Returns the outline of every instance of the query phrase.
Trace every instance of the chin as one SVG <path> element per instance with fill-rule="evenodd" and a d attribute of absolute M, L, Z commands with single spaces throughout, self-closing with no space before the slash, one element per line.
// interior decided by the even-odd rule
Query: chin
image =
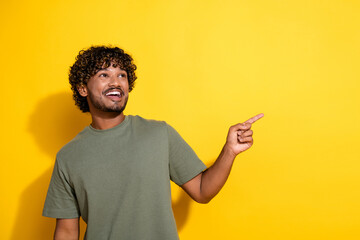
<path fill-rule="evenodd" d="M 101 109 L 99 109 L 105 112 L 111 112 L 122 113 L 124 111 L 125 107 L 126 106 L 120 106 L 117 105 L 109 107 L 105 107 Z"/>
<path fill-rule="evenodd" d="M 122 113 L 124 110 L 127 104 L 127 98 L 128 100 L 127 96 L 124 100 L 123 104 L 122 106 L 121 102 L 114 102 L 106 104 L 105 102 L 98 101 L 94 101 L 91 97 L 90 100 L 89 105 L 90 107 L 90 103 L 95 109 L 105 112 L 107 112 Z"/>

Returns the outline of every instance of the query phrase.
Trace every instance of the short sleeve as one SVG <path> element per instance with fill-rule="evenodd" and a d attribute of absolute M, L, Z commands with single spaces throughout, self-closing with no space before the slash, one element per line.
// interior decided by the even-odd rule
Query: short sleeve
<path fill-rule="evenodd" d="M 60 164 L 58 160 L 56 160 L 49 187 L 46 198 L 42 215 L 46 217 L 59 218 L 76 218 L 80 216 L 80 213 L 74 190 L 70 185 L 64 173 L 61 168 Z"/>
<path fill-rule="evenodd" d="M 167 124 L 168 139 L 169 149 L 169 159 L 170 179 L 178 185 L 182 185 L 193 178 L 206 169 L 206 165 L 201 161 L 193 150 L 178 133 L 176 130 Z"/>

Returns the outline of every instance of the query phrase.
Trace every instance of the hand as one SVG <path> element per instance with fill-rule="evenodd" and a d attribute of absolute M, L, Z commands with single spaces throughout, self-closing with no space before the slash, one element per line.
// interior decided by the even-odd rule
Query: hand
<path fill-rule="evenodd" d="M 264 116 L 263 112 L 249 119 L 243 123 L 240 123 L 230 127 L 228 134 L 227 139 L 225 146 L 225 148 L 229 149 L 234 155 L 234 157 L 240 153 L 250 148 L 253 144 L 253 137 L 252 139 L 253 131 L 249 128 L 251 128 L 252 124 Z"/>

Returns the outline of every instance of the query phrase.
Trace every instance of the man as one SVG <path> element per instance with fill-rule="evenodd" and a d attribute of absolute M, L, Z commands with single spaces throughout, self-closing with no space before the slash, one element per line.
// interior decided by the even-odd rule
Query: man
<path fill-rule="evenodd" d="M 87 224 L 85 239 L 91 240 L 112 239 L 142 239 L 167 240 L 178 239 L 177 231 L 171 206 L 170 179 L 182 187 L 196 202 L 207 203 L 218 193 L 226 181 L 236 155 L 252 146 L 253 142 L 251 124 L 264 115 L 260 114 L 243 123 L 230 127 L 225 145 L 215 163 L 208 170 L 189 146 L 172 127 L 164 122 L 144 119 L 138 116 L 125 116 L 123 112 L 127 104 L 129 93 L 134 86 L 136 68 L 131 57 L 121 49 L 100 46 L 81 51 L 70 71 L 69 78 L 76 105 L 84 112 L 90 112 L 93 122 L 58 152 L 43 212 L 44 216 L 57 218 L 54 239 L 79 239 L 79 217 L 81 216 Z"/>

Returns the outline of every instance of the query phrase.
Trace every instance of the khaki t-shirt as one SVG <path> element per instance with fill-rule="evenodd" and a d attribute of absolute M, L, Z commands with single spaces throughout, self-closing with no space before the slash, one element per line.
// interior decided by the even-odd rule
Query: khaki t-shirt
<path fill-rule="evenodd" d="M 173 128 L 164 122 L 144 119 L 138 116 L 126 116 L 122 123 L 113 128 L 105 130 L 98 130 L 88 126 L 58 152 L 42 215 L 54 218 L 76 218 L 81 216 L 87 224 L 85 239 L 90 240 L 114 239 L 135 240 L 171 240 L 179 239 L 171 206 L 170 179 L 180 186 L 185 183 L 207 168 L 189 146 Z"/>

